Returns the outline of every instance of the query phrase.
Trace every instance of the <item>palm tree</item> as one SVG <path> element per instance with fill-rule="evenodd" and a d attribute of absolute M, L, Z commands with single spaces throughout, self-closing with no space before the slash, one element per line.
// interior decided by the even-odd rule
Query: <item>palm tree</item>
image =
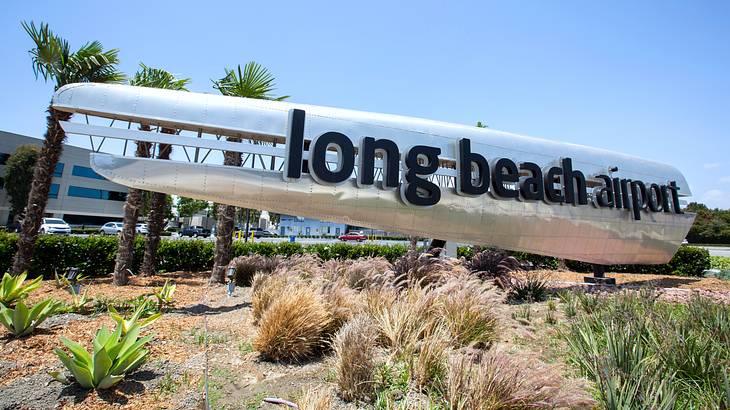
<path fill-rule="evenodd" d="M 68 42 L 51 31 L 47 24 L 43 23 L 37 28 L 33 22 L 23 22 L 22 26 L 35 45 L 29 52 L 32 59 L 34 73 L 37 79 L 40 75 L 46 81 L 54 81 L 54 91 L 67 84 L 84 82 L 117 83 L 124 81 L 125 77 L 116 67 L 119 62 L 117 49 L 105 50 L 98 41 L 86 43 L 75 52 L 71 52 Z M 61 154 L 66 136 L 59 122 L 71 119 L 71 113 L 59 111 L 49 105 L 47 119 L 47 129 L 44 142 L 34 172 L 24 217 L 12 269 L 12 274 L 19 274 L 29 268 L 40 225 L 47 203 L 49 190 L 52 180 L 52 175 Z"/>
<path fill-rule="evenodd" d="M 239 64 L 236 70 L 225 70 L 225 77 L 213 82 L 215 87 L 222 95 L 281 101 L 289 97 L 287 96 L 274 97 L 272 94 L 275 88 L 275 79 L 266 68 L 255 62 L 251 61 L 242 68 Z M 214 265 L 210 280 L 219 282 L 223 282 L 225 278 L 225 269 L 231 258 L 230 255 L 235 213 L 235 206 L 220 204 L 218 208 L 217 217 L 216 240 L 214 259 Z M 240 166 L 242 162 L 240 152 L 225 151 L 224 156 L 224 165 Z M 240 142 L 240 138 L 228 137 L 228 141 Z"/>
<path fill-rule="evenodd" d="M 124 209 L 123 229 L 120 236 L 114 274 L 114 284 L 123 285 L 128 282 L 127 272 L 133 266 L 134 252 L 134 242 L 141 203 L 142 190 L 130 189 L 125 202 Z M 156 261 L 156 254 L 164 221 L 165 194 L 154 192 L 152 196 L 148 221 L 148 234 L 145 244 L 144 257 L 141 270 L 143 274 L 150 275 L 154 273 Z M 162 69 L 148 67 L 141 62 L 140 69 L 129 81 L 130 85 L 144 87 L 180 90 L 187 91 L 186 86 L 191 80 L 187 78 L 181 79 Z M 136 157 L 150 157 L 150 143 L 139 141 L 137 144 Z M 172 146 L 166 144 L 159 144 L 157 159 L 169 159 Z M 151 126 L 143 123 L 140 128 L 146 131 L 151 131 Z M 173 129 L 162 128 L 162 132 L 172 134 L 177 132 Z"/>

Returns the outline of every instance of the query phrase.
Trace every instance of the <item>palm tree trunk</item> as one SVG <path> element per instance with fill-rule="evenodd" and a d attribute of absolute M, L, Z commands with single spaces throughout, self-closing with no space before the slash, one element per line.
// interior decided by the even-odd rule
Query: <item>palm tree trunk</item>
<path fill-rule="evenodd" d="M 225 269 L 231 258 L 232 235 L 235 215 L 235 206 L 221 204 L 218 208 L 217 220 L 216 237 L 214 260 L 214 264 L 210 279 L 211 282 L 216 282 L 223 283 L 225 280 Z M 226 151 L 224 154 L 224 165 L 241 166 L 241 154 L 237 152 Z M 239 142 L 240 140 L 236 138 L 227 138 L 228 141 Z"/>
<path fill-rule="evenodd" d="M 128 284 L 128 278 L 127 271 L 133 268 L 134 252 L 134 241 L 136 234 L 136 225 L 138 220 L 141 203 L 142 194 L 142 190 L 130 188 L 128 192 L 124 207 L 123 227 L 120 234 L 113 277 L 113 284 L 122 286 Z M 136 156 L 147 158 L 150 154 L 150 143 L 140 141 L 137 144 Z M 142 130 L 149 131 L 149 127 L 142 125 Z"/>
<path fill-rule="evenodd" d="M 44 142 L 35 167 L 27 204 L 25 209 L 21 232 L 18 239 L 17 248 L 11 272 L 16 275 L 28 270 L 30 266 L 38 233 L 47 203 L 53 173 L 63 150 L 63 143 L 65 139 L 65 133 L 58 122 L 68 120 L 72 117 L 70 113 L 58 111 L 49 106 L 47 120 L 47 129 Z"/>
<path fill-rule="evenodd" d="M 145 243 L 145 248 L 143 261 L 141 269 L 141 274 L 147 276 L 156 274 L 156 266 L 157 252 L 161 239 L 161 233 L 164 228 L 165 218 L 164 212 L 167 198 L 166 194 L 153 191 L 150 205 L 150 209 L 148 217 L 148 234 Z M 172 146 L 162 143 L 159 147 L 159 153 L 156 159 L 169 160 Z M 173 134 L 174 130 L 163 128 L 161 132 Z"/>

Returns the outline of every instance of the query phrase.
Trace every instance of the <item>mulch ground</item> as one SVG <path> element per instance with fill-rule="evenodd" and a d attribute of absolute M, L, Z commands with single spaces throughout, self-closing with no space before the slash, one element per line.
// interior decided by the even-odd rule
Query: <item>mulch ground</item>
<path fill-rule="evenodd" d="M 223 285 L 208 285 L 208 273 L 182 273 L 178 272 L 151 277 L 132 277 L 129 286 L 119 287 L 112 285 L 110 278 L 95 279 L 85 287 L 92 298 L 127 299 L 150 293 L 169 279 L 176 283 L 175 307 L 143 332 L 155 335 L 149 346 L 151 359 L 142 368 L 110 390 L 91 393 L 74 387 L 66 387 L 52 379 L 46 372 L 63 369 L 52 348 L 61 346 L 59 338 L 64 336 L 79 342 L 88 348 L 97 329 L 103 325 L 114 327 L 114 322 L 104 313 L 84 315 L 64 314 L 51 317 L 31 336 L 21 339 L 12 339 L 4 329 L 0 329 L 0 409 L 38 409 L 53 408 L 74 409 L 137 408 L 160 409 L 189 409 L 201 407 L 206 389 L 212 408 L 239 409 L 278 408 L 272 405 L 261 404 L 262 398 L 271 396 L 294 400 L 306 389 L 312 386 L 333 388 L 332 358 L 328 355 L 299 365 L 266 362 L 250 347 L 256 332 L 251 311 L 251 288 L 237 288 L 233 297 L 227 297 Z M 514 313 L 522 307 L 504 304 L 500 308 L 505 327 L 503 342 L 527 354 L 545 355 L 544 334 L 555 330 L 543 323 L 547 310 L 545 303 L 533 305 L 535 319 L 531 321 L 515 320 Z M 608 274 L 623 286 L 659 286 L 668 294 L 689 294 L 695 290 L 727 297 L 730 293 L 730 283 L 708 278 L 690 278 L 656 275 Z M 538 271 L 549 276 L 555 287 L 579 286 L 586 274 L 564 271 Z M 29 300 L 35 302 L 50 297 L 70 302 L 71 296 L 67 290 L 57 288 L 54 281 L 47 281 Z M 356 408 L 335 398 L 333 403 L 335 408 Z M 208 384 L 204 383 L 207 368 Z"/>

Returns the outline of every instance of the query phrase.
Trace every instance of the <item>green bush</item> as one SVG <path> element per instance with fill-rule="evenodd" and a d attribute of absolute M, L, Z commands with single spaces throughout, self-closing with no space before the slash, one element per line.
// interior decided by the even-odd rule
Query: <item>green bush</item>
<path fill-rule="evenodd" d="M 710 264 L 712 269 L 729 270 L 730 270 L 730 257 L 714 256 L 710 256 Z"/>
<path fill-rule="evenodd" d="M 523 252 L 511 251 L 506 251 L 507 255 L 515 257 L 521 263 L 529 263 L 538 268 L 553 269 L 557 269 L 559 265 L 559 258 Z M 459 247 L 457 250 L 457 257 L 463 257 L 470 261 L 474 254 L 474 247 Z M 481 249 L 483 247 L 477 247 L 477 249 Z"/>
<path fill-rule="evenodd" d="M 710 268 L 710 258 L 709 251 L 704 248 L 689 246 L 681 246 L 671 260 L 667 264 L 649 265 L 611 265 L 606 267 L 607 272 L 626 273 L 635 273 L 667 275 L 694 276 L 698 277 L 702 276 L 703 271 Z M 566 261 L 566 264 L 569 269 L 580 272 L 592 272 L 592 265 L 583 262 L 575 261 Z"/>
<path fill-rule="evenodd" d="M 86 237 L 46 235 L 40 235 L 37 242 L 30 270 L 31 277 L 40 276 L 51 278 L 56 274 L 62 274 L 70 267 L 78 267 L 81 275 L 96 276 L 109 274 L 113 271 L 118 241 L 117 236 L 104 236 L 94 235 Z M 283 242 L 279 243 L 234 241 L 232 247 L 233 256 L 253 254 L 290 256 L 295 254 L 316 253 L 325 260 L 339 258 L 356 258 L 370 256 L 382 256 L 392 261 L 404 254 L 407 247 L 400 245 L 348 244 L 344 243 L 305 245 L 298 243 Z M 157 267 L 161 271 L 167 272 L 178 271 L 203 271 L 211 269 L 213 264 L 214 242 L 199 240 L 162 240 L 159 247 Z M 16 248 L 17 234 L 0 233 L 0 272 L 9 271 Z M 144 237 L 137 236 L 134 247 L 135 263 L 132 270 L 138 272 L 144 253 Z"/>

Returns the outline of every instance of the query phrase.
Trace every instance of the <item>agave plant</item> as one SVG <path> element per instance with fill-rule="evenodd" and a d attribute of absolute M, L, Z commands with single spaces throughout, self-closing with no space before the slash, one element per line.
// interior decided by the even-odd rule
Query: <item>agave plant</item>
<path fill-rule="evenodd" d="M 25 272 L 15 276 L 5 273 L 1 282 L 0 283 L 0 303 L 7 307 L 12 307 L 17 302 L 27 297 L 29 293 L 41 286 L 42 277 L 38 277 L 25 283 L 24 283 L 27 276 L 27 272 Z"/>
<path fill-rule="evenodd" d="M 164 285 L 160 288 L 156 288 L 154 294 L 158 302 L 158 310 L 162 311 L 163 307 L 172 306 L 174 302 L 173 297 L 176 289 L 176 285 L 171 283 L 167 280 Z"/>
<path fill-rule="evenodd" d="M 91 389 L 105 389 L 114 385 L 123 379 L 124 375 L 133 371 L 143 364 L 150 352 L 142 347 L 151 340 L 151 336 L 139 338 L 140 326 L 132 326 L 125 335 L 121 326 L 117 326 L 114 332 L 110 332 L 104 325 L 96 334 L 93 340 L 93 350 L 92 355 L 78 343 L 64 337 L 61 338 L 62 343 L 68 348 L 73 357 L 69 356 L 62 348 L 55 348 L 54 352 L 71 373 L 76 382 L 84 388 Z M 64 375 L 59 372 L 50 372 L 51 376 L 65 384 L 70 384 L 70 380 Z"/>
<path fill-rule="evenodd" d="M 142 304 L 137 307 L 130 318 L 126 319 L 111 305 L 108 307 L 111 318 L 116 321 L 123 335 L 125 335 L 132 330 L 135 326 L 141 328 L 148 326 L 157 320 L 162 316 L 162 313 L 158 312 L 145 318 L 140 318 L 147 309 L 149 300 L 145 300 Z"/>
<path fill-rule="evenodd" d="M 519 268 L 519 262 L 516 258 L 507 255 L 503 252 L 495 249 L 488 249 L 475 253 L 472 259 L 464 264 L 466 267 L 482 279 L 495 279 L 495 284 L 504 289 L 510 286 L 511 278 L 511 273 Z"/>
<path fill-rule="evenodd" d="M 37 326 L 41 324 L 45 319 L 57 311 L 61 305 L 61 303 L 52 299 L 47 299 L 29 308 L 21 301 L 17 303 L 14 309 L 8 308 L 4 306 L 0 307 L 0 322 L 16 337 L 20 337 L 25 336 L 33 332 Z"/>

